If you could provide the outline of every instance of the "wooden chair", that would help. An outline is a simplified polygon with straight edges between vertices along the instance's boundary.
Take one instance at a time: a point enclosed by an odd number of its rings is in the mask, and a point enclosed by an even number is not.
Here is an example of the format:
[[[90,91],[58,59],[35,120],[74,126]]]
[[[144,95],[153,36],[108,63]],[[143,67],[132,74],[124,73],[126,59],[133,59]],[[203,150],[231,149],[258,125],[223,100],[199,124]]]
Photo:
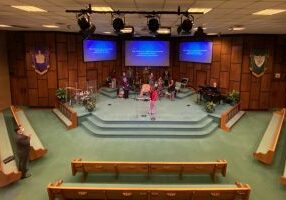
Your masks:
[[[34,160],[39,158],[43,156],[47,153],[47,149],[45,149],[43,145],[32,127],[25,114],[24,111],[13,106],[10,106],[10,109],[13,115],[13,117],[17,126],[20,126],[24,127],[26,133],[32,134],[31,135],[31,139],[30,144],[31,148],[29,158],[30,160]]]
[[[286,110],[285,108],[284,108],[279,111],[274,112],[272,117],[261,141],[256,152],[253,153],[254,158],[260,161],[265,164],[271,164],[273,159],[274,155],[277,145],[284,119]]]
[[[0,113],[0,128],[1,126],[0,133],[0,187],[3,187],[17,181],[21,178],[22,173],[18,170],[17,165],[15,160],[11,160],[11,161],[5,164],[3,160],[4,160],[9,157],[14,155],[12,148],[7,130],[7,129],[4,118],[3,113]]]
[[[82,181],[84,181],[89,173],[114,173],[117,179],[120,173],[141,173],[145,174],[149,178],[152,174],[161,173],[173,173],[178,174],[180,179],[182,178],[183,174],[209,174],[214,182],[218,173],[219,173],[225,176],[227,167],[227,161],[223,160],[219,160],[214,162],[111,162],[87,161],[83,161],[80,159],[75,159],[71,161],[72,174],[75,175],[79,172],[83,173],[82,174]]]
[[[238,200],[248,200],[250,195],[251,187],[247,184],[236,183],[234,184],[223,184],[225,185],[216,184],[183,185],[167,185],[159,184],[161,185],[149,184],[115,184],[71,183],[65,183],[61,180],[48,184],[47,189],[49,200],[62,199],[82,199],[111,200],[155,200],[185,200],[189,199],[196,200],[231,200],[229,199]]]

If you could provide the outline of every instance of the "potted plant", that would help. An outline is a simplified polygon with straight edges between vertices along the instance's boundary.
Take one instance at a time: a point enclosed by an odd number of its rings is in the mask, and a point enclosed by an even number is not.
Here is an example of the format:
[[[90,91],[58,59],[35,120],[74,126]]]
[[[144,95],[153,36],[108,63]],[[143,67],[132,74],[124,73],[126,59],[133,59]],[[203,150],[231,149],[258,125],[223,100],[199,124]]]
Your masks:
[[[239,100],[239,92],[235,90],[232,90],[231,93],[230,91],[226,97],[226,103],[228,103],[232,105],[235,105]]]
[[[65,101],[66,97],[66,93],[67,94],[65,89],[63,88],[58,88],[56,91],[56,96],[61,102]]]
[[[96,105],[96,99],[93,97],[89,97],[91,98],[86,99],[84,106],[89,112],[91,112],[95,109]]]
[[[206,111],[209,113],[213,113],[215,110],[216,103],[215,105],[212,101],[208,101],[205,106]]]

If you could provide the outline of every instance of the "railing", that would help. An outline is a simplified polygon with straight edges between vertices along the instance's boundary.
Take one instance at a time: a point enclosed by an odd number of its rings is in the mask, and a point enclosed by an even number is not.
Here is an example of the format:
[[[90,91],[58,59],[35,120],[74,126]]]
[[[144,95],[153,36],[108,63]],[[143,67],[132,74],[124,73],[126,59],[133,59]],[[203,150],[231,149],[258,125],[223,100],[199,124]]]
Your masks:
[[[220,128],[226,131],[230,131],[230,128],[225,125],[228,123],[229,119],[230,120],[239,112],[240,108],[240,103],[238,103],[232,107],[228,110],[222,113],[221,116],[220,124]]]
[[[64,115],[70,120],[72,124],[69,128],[76,128],[77,126],[77,113],[74,111],[69,107],[65,104],[59,101],[56,101],[55,107]]]

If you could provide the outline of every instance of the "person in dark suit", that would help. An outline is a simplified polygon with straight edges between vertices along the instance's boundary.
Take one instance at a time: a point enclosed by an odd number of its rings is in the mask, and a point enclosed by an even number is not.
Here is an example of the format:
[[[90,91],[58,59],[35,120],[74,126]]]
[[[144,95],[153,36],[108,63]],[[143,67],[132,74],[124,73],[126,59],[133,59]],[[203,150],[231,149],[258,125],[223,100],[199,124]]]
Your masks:
[[[20,178],[27,178],[31,176],[31,174],[26,172],[28,171],[27,167],[29,160],[30,145],[30,141],[31,135],[28,136],[24,134],[24,128],[21,126],[20,126],[16,128],[16,140],[17,150],[19,162],[19,171],[23,172],[22,173],[22,177]]]

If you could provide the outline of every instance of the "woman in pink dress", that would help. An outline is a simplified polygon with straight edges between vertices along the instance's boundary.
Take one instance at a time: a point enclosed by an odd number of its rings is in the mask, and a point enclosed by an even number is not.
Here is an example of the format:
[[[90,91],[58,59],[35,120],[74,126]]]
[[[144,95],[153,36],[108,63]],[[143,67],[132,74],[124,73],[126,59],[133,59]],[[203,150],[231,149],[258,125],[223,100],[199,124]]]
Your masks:
[[[151,119],[151,120],[155,120],[156,108],[156,104],[158,97],[158,90],[157,90],[158,88],[156,84],[153,89],[153,87],[152,86],[150,93],[150,103],[149,112]]]

